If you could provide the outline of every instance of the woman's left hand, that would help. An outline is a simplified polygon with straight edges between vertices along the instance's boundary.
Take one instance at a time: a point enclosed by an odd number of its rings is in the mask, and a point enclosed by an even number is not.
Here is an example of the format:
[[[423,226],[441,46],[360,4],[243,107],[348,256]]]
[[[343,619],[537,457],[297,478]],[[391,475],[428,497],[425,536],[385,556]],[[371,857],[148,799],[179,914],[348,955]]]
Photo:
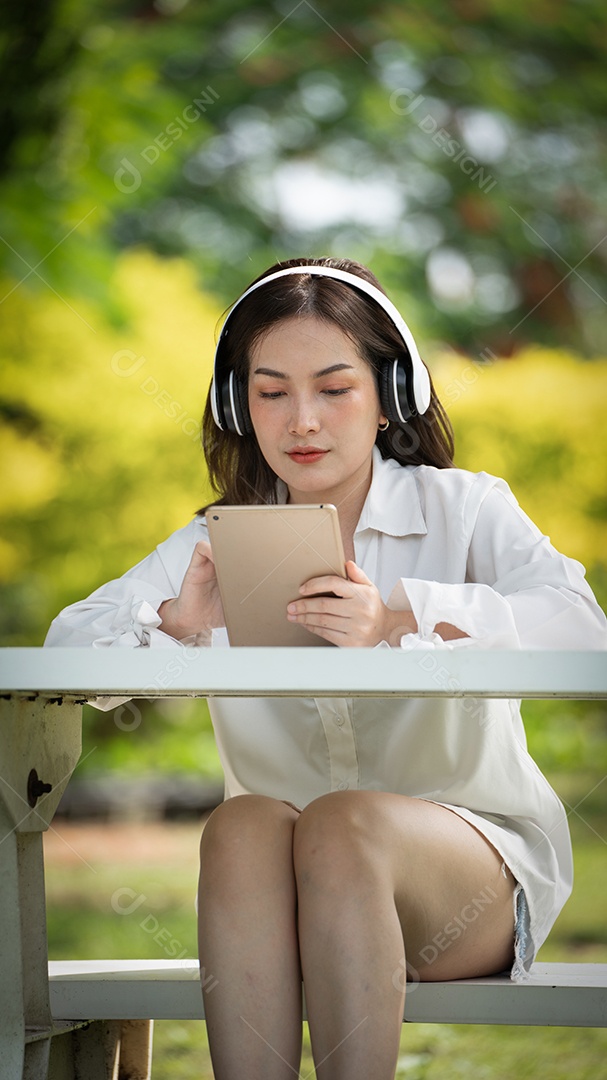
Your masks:
[[[332,575],[310,579],[300,589],[301,599],[290,603],[287,608],[288,619],[304,626],[310,631],[334,644],[344,647],[372,647],[385,640],[392,644],[403,635],[417,630],[417,622],[410,611],[395,611],[386,607],[377,588],[360,568],[351,560],[346,565],[347,579]],[[318,595],[324,594],[333,592],[334,596]]]

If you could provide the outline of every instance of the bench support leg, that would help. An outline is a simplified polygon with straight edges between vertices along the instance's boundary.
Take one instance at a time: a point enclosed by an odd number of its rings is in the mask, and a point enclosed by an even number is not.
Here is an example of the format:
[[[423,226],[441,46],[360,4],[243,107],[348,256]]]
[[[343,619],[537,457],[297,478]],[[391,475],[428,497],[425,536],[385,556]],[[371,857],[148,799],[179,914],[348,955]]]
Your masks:
[[[0,937],[0,967],[2,971],[0,982],[0,1076],[9,1080],[38,1080],[46,1075],[51,1027],[51,1020],[48,995],[45,901],[41,833],[18,833],[0,801],[0,911],[2,915],[2,933]]]
[[[50,1014],[42,833],[48,826],[80,754],[81,708],[75,703],[51,702],[35,697],[0,698],[0,926],[0,1077],[4,1080],[46,1080],[53,1027]]]
[[[53,1038],[48,1076],[48,1080],[150,1080],[153,1022],[145,1020],[93,1021],[65,1035]]]
[[[120,1064],[118,1080],[149,1080],[151,1073],[153,1029],[153,1021],[141,1020],[122,1020],[121,1025],[120,1056]]]

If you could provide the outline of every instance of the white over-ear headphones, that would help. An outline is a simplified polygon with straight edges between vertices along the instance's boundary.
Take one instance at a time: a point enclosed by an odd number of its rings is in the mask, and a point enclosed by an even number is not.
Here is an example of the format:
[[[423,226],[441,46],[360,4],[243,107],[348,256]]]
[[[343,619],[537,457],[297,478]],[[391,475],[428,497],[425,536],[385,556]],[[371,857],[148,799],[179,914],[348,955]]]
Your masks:
[[[233,369],[227,372],[221,370],[220,349],[233,313],[242,301],[256,290],[271,282],[288,275],[305,274],[328,277],[344,282],[375,300],[390,318],[401,336],[407,351],[407,359],[396,359],[384,363],[379,378],[380,406],[388,419],[398,424],[404,424],[417,415],[425,413],[430,403],[431,391],[429,373],[420,356],[412,333],[395,306],[380,289],[357,275],[338,269],[321,265],[299,265],[288,267],[269,275],[251,285],[234,304],[223,325],[216,348],[213,379],[210,391],[212,414],[216,424],[222,430],[229,430],[240,435],[250,434],[252,430],[248,409],[248,391],[246,386],[242,386]]]

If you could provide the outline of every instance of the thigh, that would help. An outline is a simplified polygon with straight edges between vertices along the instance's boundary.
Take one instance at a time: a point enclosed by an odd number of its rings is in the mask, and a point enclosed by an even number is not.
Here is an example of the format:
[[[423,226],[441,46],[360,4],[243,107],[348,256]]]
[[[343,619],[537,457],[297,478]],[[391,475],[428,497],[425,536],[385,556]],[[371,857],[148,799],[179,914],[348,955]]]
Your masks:
[[[388,794],[383,808],[382,842],[386,842],[394,877],[396,905],[402,927],[409,978],[425,981],[481,976],[504,970],[512,965],[514,950],[514,919],[513,898],[516,882],[497,851],[474,826],[454,812],[436,803]]]
[[[336,877],[336,887],[366,888],[369,881],[375,881],[379,890],[389,889],[393,894],[405,944],[406,968],[410,979],[435,980],[478,976],[502,971],[512,964],[514,941],[513,895],[516,883],[495,849],[474,826],[449,809],[426,800],[390,793],[367,791],[347,791],[322,796],[304,810],[295,828],[295,852],[298,856],[297,837],[307,830],[309,854],[321,855],[324,878]]]

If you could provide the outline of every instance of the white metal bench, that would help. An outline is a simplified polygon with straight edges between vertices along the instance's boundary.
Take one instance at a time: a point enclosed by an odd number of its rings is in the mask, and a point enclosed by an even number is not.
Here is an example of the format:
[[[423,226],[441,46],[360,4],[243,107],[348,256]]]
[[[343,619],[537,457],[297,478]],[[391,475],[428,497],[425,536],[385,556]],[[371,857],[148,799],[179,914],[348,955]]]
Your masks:
[[[99,694],[125,697],[194,696],[433,696],[576,698],[607,697],[607,657],[605,653],[479,652],[469,649],[420,654],[381,650],[180,650],[0,649],[0,952],[3,973],[0,982],[0,1078],[10,1080],[148,1080],[151,1056],[151,1022],[155,1019],[195,1019],[204,1017],[197,961],[76,961],[47,963],[42,833],[48,826],[81,752],[81,704]],[[507,975],[485,979],[411,985],[407,994],[405,1021],[607,1027],[607,964],[535,964],[528,982],[513,984]]]
[[[594,1027],[604,1026],[606,1022],[607,965],[590,964],[536,963],[528,981],[514,984],[507,974],[486,978],[408,984],[405,1022]],[[117,960],[56,961],[49,964],[51,1013],[54,1017],[81,1020],[100,1018],[111,1020],[179,1019],[184,1020],[205,1019],[198,960]]]

